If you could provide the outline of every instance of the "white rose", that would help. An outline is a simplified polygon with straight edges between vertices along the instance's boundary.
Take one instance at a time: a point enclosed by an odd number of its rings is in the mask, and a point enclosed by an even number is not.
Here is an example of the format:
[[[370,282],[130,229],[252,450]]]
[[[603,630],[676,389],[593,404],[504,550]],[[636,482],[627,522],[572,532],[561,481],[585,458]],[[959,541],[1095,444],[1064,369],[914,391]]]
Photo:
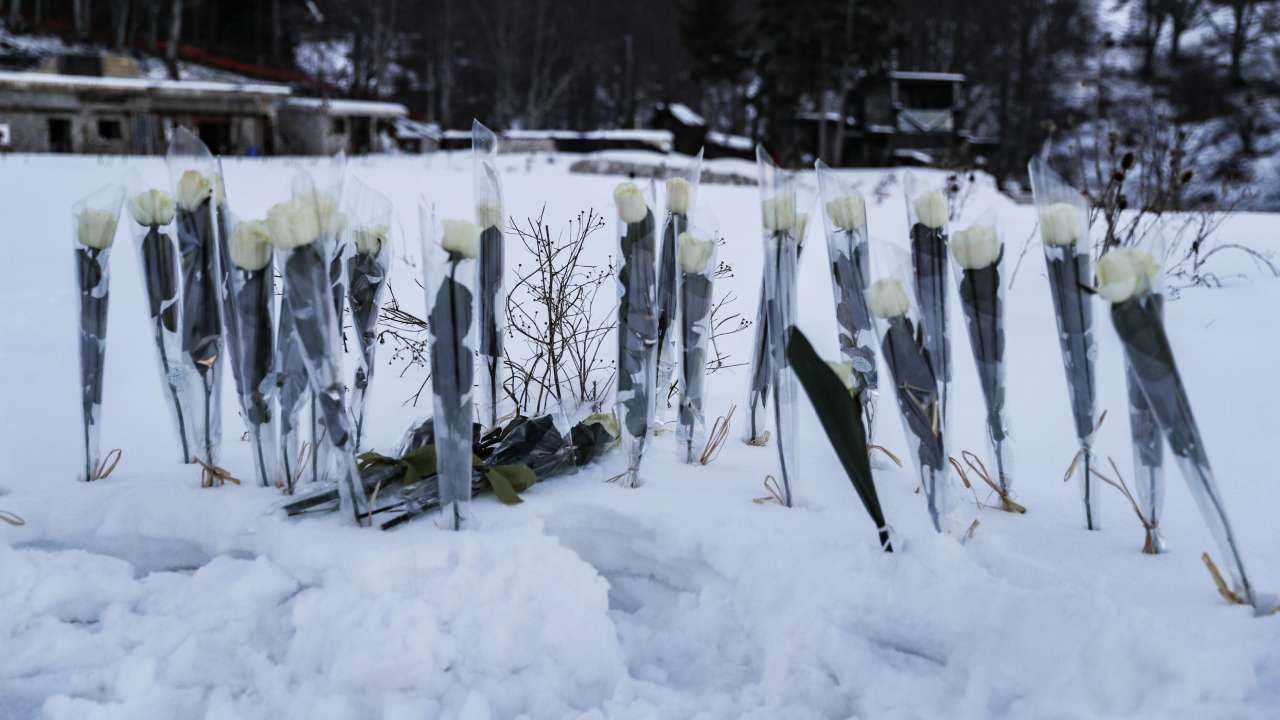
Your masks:
[[[1136,248],[1115,248],[1104,254],[1098,263],[1098,293],[1112,303],[1121,303],[1133,297],[1147,293],[1152,287],[1159,269],[1151,255]]]
[[[477,206],[477,216],[479,227],[486,229],[492,227],[502,228],[502,224],[503,212],[501,206],[495,205],[481,204]]]
[[[666,180],[667,205],[669,211],[676,214],[687,214],[689,210],[691,190],[690,184],[684,177],[672,177]]]
[[[294,202],[277,203],[268,210],[266,222],[270,233],[272,244],[281,249],[288,250],[308,245],[316,240],[320,234],[319,222],[313,206],[303,207]]]
[[[644,221],[648,213],[648,208],[643,193],[634,183],[625,182],[618,185],[614,192],[614,198],[618,214],[625,224],[635,224]]]
[[[888,319],[904,315],[910,310],[910,301],[907,293],[901,282],[895,278],[885,278],[876,281],[865,291],[868,307],[873,314],[881,318]]]
[[[793,193],[784,193],[762,201],[762,221],[765,229],[770,232],[783,232],[791,230],[796,225],[796,200]]]
[[[834,225],[844,231],[855,231],[864,227],[866,223],[865,201],[859,194],[849,194],[838,197],[825,205],[828,216]]]
[[[948,219],[949,212],[946,198],[940,191],[932,190],[919,194],[914,201],[914,209],[917,221],[927,227],[936,229],[944,226]]]
[[[800,245],[804,244],[806,237],[807,224],[809,216],[809,213],[798,213],[795,223],[795,237]]]
[[[260,271],[269,264],[271,255],[271,235],[266,223],[262,221],[246,221],[238,223],[232,234],[228,252],[231,262],[236,266],[248,271]]]
[[[97,249],[105,249],[112,244],[115,233],[117,220],[116,215],[106,210],[91,208],[86,208],[80,212],[77,218],[77,236],[80,243],[87,247]]]
[[[700,274],[704,272],[714,252],[715,246],[714,240],[700,238],[689,232],[684,232],[679,235],[679,263],[685,274]]]
[[[851,393],[855,390],[854,374],[853,362],[848,360],[840,361],[831,361],[829,360],[825,362],[831,370],[837,375],[847,390]]]
[[[479,253],[481,229],[475,224],[465,220],[444,219],[442,223],[443,229],[440,240],[440,245],[452,255],[456,255],[465,258],[476,258]]]
[[[1039,218],[1042,241],[1047,245],[1054,246],[1066,246],[1075,244],[1082,234],[1082,225],[1078,208],[1070,203],[1056,203],[1041,210]]]
[[[172,221],[175,213],[174,203],[170,194],[158,189],[150,189],[132,197],[128,202],[128,207],[131,215],[138,224],[146,227],[166,225]]]
[[[321,232],[331,233],[335,235],[341,233],[345,225],[345,215],[339,212],[336,199],[331,195],[327,193],[317,191],[300,194],[293,202],[298,212],[305,212],[312,215]]]
[[[197,210],[212,194],[212,187],[210,179],[195,169],[184,171],[179,181],[176,193],[176,199],[178,206],[189,212]]]
[[[376,255],[380,252],[388,233],[386,225],[377,225],[358,228],[353,231],[353,235],[357,252],[366,255]]]
[[[993,225],[974,225],[966,229],[954,233],[950,241],[950,247],[957,262],[963,269],[981,269],[992,265],[998,260],[1002,246]]]

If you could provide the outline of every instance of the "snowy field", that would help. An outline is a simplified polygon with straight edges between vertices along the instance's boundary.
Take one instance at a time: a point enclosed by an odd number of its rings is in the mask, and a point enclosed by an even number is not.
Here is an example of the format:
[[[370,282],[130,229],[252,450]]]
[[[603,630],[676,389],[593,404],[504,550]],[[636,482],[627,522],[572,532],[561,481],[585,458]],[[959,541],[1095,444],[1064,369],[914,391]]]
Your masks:
[[[1101,532],[1085,532],[1078,487],[1061,479],[1076,449],[1043,260],[1033,247],[1009,295],[1009,411],[1016,443],[1015,495],[1030,511],[1020,517],[964,504],[982,522],[967,544],[933,534],[910,472],[887,466],[876,479],[899,552],[880,553],[873,528],[805,401],[796,509],[753,503],[776,466],[776,450],[741,444],[741,406],[729,444],[713,465],[678,465],[671,433],[652,442],[639,490],[602,482],[619,470],[619,453],[579,474],[538,485],[514,508],[484,496],[474,503],[481,529],[453,535],[420,520],[388,534],[341,525],[336,517],[285,520],[277,491],[245,485],[201,490],[197,468],[175,464],[134,249],[122,218],[114,253],[102,443],[123,449],[123,463],[106,482],[76,483],[81,454],[69,205],[133,166],[154,184],[168,184],[161,160],[0,156],[0,197],[5,273],[0,286],[0,507],[27,519],[21,529],[0,524],[0,718],[101,718],[931,718],[1038,717],[1263,718],[1280,716],[1280,617],[1260,619],[1221,600],[1199,558],[1213,544],[1175,467],[1167,467],[1166,556],[1143,556],[1141,527],[1122,495],[1105,490]],[[1280,476],[1276,469],[1280,282],[1254,273],[1226,289],[1189,289],[1167,309],[1170,334],[1255,586],[1280,591]],[[417,245],[417,198],[425,194],[445,216],[471,216],[471,167],[466,155],[353,160],[348,171],[392,197],[409,246]],[[541,211],[557,227],[590,205],[612,218],[613,177],[569,174],[567,157],[502,156],[508,212],[520,221]],[[718,285],[739,295],[735,310],[753,317],[761,266],[756,188],[705,185],[700,196],[716,210],[736,275]],[[1096,446],[1127,472],[1131,466],[1119,345],[1099,305],[1099,407],[1111,412]],[[375,380],[369,429],[376,449],[389,452],[422,409],[402,405],[423,377],[383,363]],[[835,326],[824,249],[814,228],[801,267],[800,325],[823,353],[835,357]],[[232,210],[253,217],[288,194],[289,161],[235,160],[225,165]],[[985,453],[982,402],[965,334],[958,332],[952,449]],[[253,476],[229,376],[223,388],[225,464],[242,478]],[[1280,248],[1277,216],[1240,215],[1223,227],[1224,237],[1264,250]],[[997,209],[1006,242],[1017,251],[1033,229],[1034,213],[986,189],[974,201]],[[906,233],[901,183],[869,210],[872,236]],[[745,400],[746,369],[711,376],[708,419]],[[877,438],[900,455],[905,450],[896,410],[884,395]],[[405,308],[423,314],[413,269],[400,267],[392,283]],[[611,220],[590,251],[601,262],[616,250]],[[737,361],[746,359],[749,331],[726,341]],[[869,195],[880,172],[851,173]],[[1220,272],[1251,271],[1249,264],[1224,256]]]

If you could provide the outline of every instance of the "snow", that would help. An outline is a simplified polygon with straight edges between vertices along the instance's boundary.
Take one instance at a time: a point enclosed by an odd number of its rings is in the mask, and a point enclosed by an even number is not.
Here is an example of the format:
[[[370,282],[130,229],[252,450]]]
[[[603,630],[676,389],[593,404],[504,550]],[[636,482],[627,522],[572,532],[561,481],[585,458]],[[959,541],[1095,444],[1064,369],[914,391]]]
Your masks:
[[[705,119],[686,105],[682,103],[671,103],[668,108],[674,117],[681,123],[686,126],[693,127],[700,127],[705,125]]]
[[[374,101],[301,97],[293,97],[286,101],[286,107],[313,110],[325,110],[329,115],[384,117],[403,117],[408,115],[408,110],[404,105],[397,103]]]
[[[236,83],[230,82],[191,80],[180,81],[134,78],[77,76],[46,73],[0,71],[0,84],[36,89],[41,88],[52,88],[74,90],[125,90],[143,92],[157,92],[169,94],[210,93],[240,93],[264,95],[288,95],[292,92],[288,86],[273,83],[253,82]]]
[[[160,159],[0,156],[9,276],[0,291],[0,392],[9,419],[0,435],[0,507],[26,518],[25,527],[0,527],[0,717],[440,718],[1275,717],[1280,711],[1280,618],[1260,619],[1219,599],[1198,557],[1213,544],[1173,467],[1163,527],[1173,551],[1158,557],[1141,556],[1142,530],[1119,494],[1104,496],[1101,533],[1082,530],[1079,489],[1060,480],[1075,449],[1047,284],[1037,247],[1028,254],[1009,294],[1009,410],[1017,443],[1015,495],[1030,511],[1023,517],[969,507],[982,522],[967,544],[933,534],[908,471],[878,468],[877,483],[899,552],[879,553],[873,529],[806,404],[802,404],[798,508],[753,503],[776,464],[776,449],[742,446],[736,426],[721,456],[706,468],[678,465],[670,433],[653,441],[639,490],[608,484],[621,458],[533,488],[518,507],[477,499],[478,530],[451,535],[422,520],[385,534],[343,526],[334,516],[285,521],[277,491],[243,485],[201,490],[197,469],[175,465],[133,249],[122,226],[114,253],[102,446],[123,448],[125,460],[109,479],[88,485],[73,480],[80,457],[69,205],[134,166],[151,183],[168,178]],[[1220,274],[1250,273],[1224,290],[1188,289],[1167,310],[1172,341],[1254,581],[1264,591],[1280,588],[1280,552],[1273,523],[1280,496],[1270,453],[1279,388],[1271,311],[1280,301],[1280,281],[1261,277],[1242,255],[1221,254]],[[419,192],[447,212],[470,213],[471,163],[465,152],[422,157],[352,158],[348,171],[392,197],[406,237],[416,238]],[[615,177],[570,174],[565,156],[501,155],[507,210],[518,219],[545,213],[557,227],[590,205],[610,217]],[[704,184],[699,197],[714,208],[735,274],[717,285],[738,295],[734,310],[753,316],[761,266],[756,188]],[[1097,443],[1099,453],[1130,467],[1119,347],[1099,307],[1099,405],[1111,411]],[[254,217],[282,198],[293,164],[320,161],[227,158],[227,191],[235,212]],[[371,441],[385,451],[423,410],[402,405],[423,378],[388,362],[384,351],[371,400]],[[815,234],[801,264],[800,326],[832,358],[836,343],[827,266]],[[954,447],[983,451],[981,399],[964,334],[956,334]],[[871,233],[896,238],[907,233],[900,182],[882,186],[882,169],[844,172],[867,196]],[[1034,227],[1034,213],[983,186],[971,201],[997,210],[1009,248],[1019,251]],[[1271,252],[1275,215],[1241,214],[1225,223],[1223,237]],[[226,466],[242,477],[252,476],[228,380],[223,397]],[[707,406],[714,417],[744,399],[745,369],[712,375]],[[391,280],[406,308],[422,313],[415,270],[403,264]],[[899,453],[904,444],[892,404],[882,397],[878,440]],[[591,262],[606,262],[616,245],[611,224],[590,241]],[[742,361],[750,332],[725,339],[725,349]],[[742,161],[715,160],[707,169],[738,168]]]

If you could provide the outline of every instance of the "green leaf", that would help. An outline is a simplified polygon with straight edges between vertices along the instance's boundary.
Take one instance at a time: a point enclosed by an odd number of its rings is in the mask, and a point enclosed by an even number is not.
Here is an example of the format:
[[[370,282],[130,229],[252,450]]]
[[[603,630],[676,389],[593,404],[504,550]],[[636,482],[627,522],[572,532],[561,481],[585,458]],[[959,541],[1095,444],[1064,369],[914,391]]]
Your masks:
[[[505,504],[511,505],[521,503],[519,493],[528,489],[536,483],[536,476],[532,469],[522,464],[511,464],[488,467],[483,467],[482,471],[499,500]]]
[[[809,398],[835,452],[878,531],[882,547],[888,552],[892,552],[887,526],[875,487],[870,465],[866,434],[857,398],[852,398],[843,381],[817,354],[803,333],[794,327],[789,330],[787,357]]]

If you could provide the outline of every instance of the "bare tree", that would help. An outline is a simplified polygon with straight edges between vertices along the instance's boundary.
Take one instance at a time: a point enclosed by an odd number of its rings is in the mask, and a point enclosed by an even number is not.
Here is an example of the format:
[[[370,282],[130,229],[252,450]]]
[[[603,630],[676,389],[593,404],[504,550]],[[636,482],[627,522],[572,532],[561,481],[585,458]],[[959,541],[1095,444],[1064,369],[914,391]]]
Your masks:
[[[165,58],[171,79],[177,80],[181,79],[178,63],[178,49],[182,28],[183,0],[173,0],[170,9],[170,23],[167,44],[165,50]]]
[[[1198,24],[1203,6],[1203,0],[1164,0],[1165,7],[1169,18],[1171,27],[1170,42],[1170,64],[1177,65],[1181,63],[1181,44],[1182,36],[1190,29]]]

